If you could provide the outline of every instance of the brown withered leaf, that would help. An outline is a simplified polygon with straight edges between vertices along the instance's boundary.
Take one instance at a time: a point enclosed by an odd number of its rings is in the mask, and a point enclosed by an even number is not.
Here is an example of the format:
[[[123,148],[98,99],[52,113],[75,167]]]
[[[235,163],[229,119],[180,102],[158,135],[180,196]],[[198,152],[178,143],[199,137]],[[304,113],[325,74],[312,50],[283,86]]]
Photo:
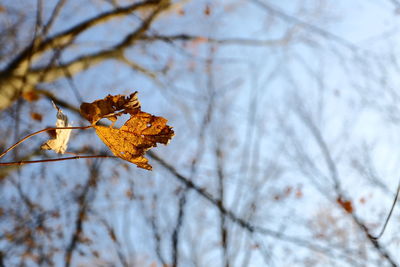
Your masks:
[[[40,113],[35,112],[31,112],[30,115],[32,119],[40,122],[42,121],[43,117]]]
[[[139,167],[144,169],[151,170],[152,166],[148,162],[144,155],[147,150],[158,145],[156,143],[168,144],[169,140],[174,136],[174,132],[170,126],[166,125],[167,121],[166,118],[154,116],[148,113],[140,111],[136,111],[126,123],[119,129],[103,126],[95,125],[96,133],[100,138],[111,150],[116,156],[133,163]]]
[[[204,8],[204,13],[207,17],[208,16],[211,14],[211,9],[210,5],[206,5],[205,10]]]
[[[33,91],[27,91],[22,93],[22,97],[27,101],[30,102],[34,102],[38,100],[39,100],[40,97],[37,92],[32,90]]]
[[[103,118],[107,118],[114,122],[117,120],[117,117],[123,114],[130,114],[132,115],[139,111],[140,111],[140,103],[137,96],[138,92],[136,91],[128,96],[122,95],[114,95],[116,96],[109,95],[103,99],[97,100],[91,103],[82,103],[80,107],[80,111],[81,115],[87,119],[92,125],[96,124],[99,120]]]
[[[346,212],[351,213],[352,213],[354,209],[353,208],[352,202],[348,200],[343,199],[340,197],[338,198],[336,199],[338,200],[336,200],[339,205],[342,206],[342,207]]]

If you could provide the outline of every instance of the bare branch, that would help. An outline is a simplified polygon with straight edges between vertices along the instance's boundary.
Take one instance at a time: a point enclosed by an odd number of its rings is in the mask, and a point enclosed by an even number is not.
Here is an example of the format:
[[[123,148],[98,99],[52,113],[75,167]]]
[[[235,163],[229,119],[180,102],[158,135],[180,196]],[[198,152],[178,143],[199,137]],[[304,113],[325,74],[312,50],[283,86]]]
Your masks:
[[[327,247],[307,241],[307,240],[296,237],[286,235],[278,231],[271,230],[264,227],[257,226],[250,223],[237,216],[231,211],[225,208],[219,200],[214,198],[211,194],[202,188],[198,186],[186,177],[178,172],[174,167],[158,156],[154,152],[150,151],[146,154],[157,162],[172,174],[175,178],[186,186],[190,189],[194,191],[214,206],[220,212],[225,216],[245,230],[251,234],[257,233],[275,238],[282,241],[291,243],[301,247],[303,247],[323,253],[332,257],[336,254],[335,248],[331,247]],[[337,251],[337,253],[344,257],[348,258],[352,260],[350,255]]]
[[[67,0],[59,0],[54,8],[53,12],[52,12],[51,16],[46,24],[43,28],[42,32],[42,36],[47,36],[49,30],[50,30],[59,14],[60,14],[61,10],[65,4],[66,4]]]
[[[328,167],[331,178],[334,183],[334,189],[333,191],[336,195],[336,199],[344,201],[347,199],[344,195],[344,193],[341,187],[339,176],[336,165],[333,159],[330,151],[320,131],[314,123],[309,115],[307,115],[300,105],[298,106],[297,113],[301,120],[311,133],[314,139],[318,145],[323,154],[324,160]],[[370,232],[370,231],[363,221],[353,212],[349,212],[344,205],[337,203],[349,215],[355,223],[361,230],[364,234],[366,238],[373,246],[381,256],[387,260],[392,266],[397,266],[394,260],[389,253],[378,241]]]
[[[79,156],[69,157],[50,159],[38,160],[30,161],[26,161],[8,162],[0,163],[0,166],[23,165],[26,164],[40,163],[51,162],[55,162],[69,160],[81,159],[88,158],[117,158],[117,157],[109,155],[89,155],[87,156]]]
[[[39,57],[45,52],[56,47],[61,47],[68,44],[80,34],[89,29],[97,25],[104,23],[121,16],[125,16],[130,14],[134,11],[145,9],[159,5],[164,0],[150,0],[136,3],[135,3],[124,8],[117,8],[113,10],[102,13],[79,24],[40,43],[37,48],[35,48],[34,52],[33,61]],[[4,72],[14,72],[14,74],[21,73],[15,70],[22,65],[24,61],[28,59],[30,54],[32,50],[32,46],[28,47],[17,57],[8,65]],[[26,69],[29,66],[25,66]]]
[[[292,32],[290,30],[286,35],[281,38],[277,39],[269,40],[261,40],[244,38],[240,38],[218,39],[209,37],[192,35],[187,34],[169,35],[145,35],[139,38],[142,41],[150,42],[161,41],[167,42],[180,41],[196,41],[205,42],[210,44],[227,45],[255,46],[281,46],[287,44],[291,40],[292,36]]]
[[[309,23],[302,20],[296,17],[289,15],[278,8],[273,6],[265,1],[259,0],[251,0],[254,4],[278,16],[282,19],[290,23],[299,25],[325,38],[325,39],[329,39],[334,41],[353,51],[356,51],[360,49],[359,47],[347,40],[321,28]]]
[[[93,163],[90,169],[90,175],[81,193],[78,197],[78,208],[76,216],[75,225],[75,229],[73,233],[70,241],[67,247],[65,255],[65,267],[69,267],[71,264],[72,257],[75,250],[80,242],[83,233],[83,229],[84,221],[88,218],[86,218],[89,207],[89,194],[91,191],[95,192],[92,188],[96,187],[99,174],[99,164]]]
[[[169,0],[150,0],[131,5],[125,8],[120,8],[107,12],[101,14],[49,39],[42,42],[34,41],[32,45],[27,48],[0,73],[0,110],[9,106],[13,101],[19,97],[20,93],[26,90],[31,90],[36,87],[38,83],[45,82],[52,82],[64,77],[66,72],[72,76],[97,64],[111,58],[122,59],[124,50],[136,42],[140,36],[149,29],[151,24],[160,13],[167,9],[170,5]],[[34,69],[30,69],[31,62],[35,61],[45,52],[52,49],[57,50],[63,49],[70,44],[79,34],[96,25],[107,21],[118,16],[130,14],[132,11],[150,7],[151,6],[155,7],[153,11],[141,24],[136,30],[129,34],[117,45],[99,52],[79,57],[71,61],[60,66],[48,66]]]
[[[397,188],[396,193],[396,194],[389,212],[384,222],[383,226],[381,230],[377,236],[373,237],[375,239],[379,239],[384,233],[388,223],[392,215],[393,211],[398,199],[400,192],[400,180]]]
[[[23,142],[32,137],[38,134],[49,131],[61,129],[76,129],[85,130],[93,127],[93,125],[88,125],[90,126],[76,127],[54,127],[46,128],[35,132],[31,134],[30,134],[17,142],[2,153],[0,154],[0,158],[16,147]]]

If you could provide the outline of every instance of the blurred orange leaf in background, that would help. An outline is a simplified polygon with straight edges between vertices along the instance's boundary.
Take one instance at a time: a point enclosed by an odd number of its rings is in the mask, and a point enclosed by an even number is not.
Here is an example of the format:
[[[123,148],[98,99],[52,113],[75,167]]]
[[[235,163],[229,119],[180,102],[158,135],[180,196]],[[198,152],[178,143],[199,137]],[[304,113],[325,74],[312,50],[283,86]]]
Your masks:
[[[353,212],[353,207],[351,201],[345,200],[341,198],[339,198],[336,200],[339,205],[341,205],[346,212],[351,213]]]

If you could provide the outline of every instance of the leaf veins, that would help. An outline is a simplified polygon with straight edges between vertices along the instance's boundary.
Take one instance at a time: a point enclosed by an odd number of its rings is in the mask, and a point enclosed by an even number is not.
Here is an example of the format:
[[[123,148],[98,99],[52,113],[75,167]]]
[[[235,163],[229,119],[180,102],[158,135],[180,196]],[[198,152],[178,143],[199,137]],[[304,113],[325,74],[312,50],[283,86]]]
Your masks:
[[[165,118],[155,116],[140,110],[140,103],[137,97],[137,92],[136,92],[127,97],[122,95],[113,96],[109,95],[105,98],[101,100],[97,100],[92,103],[83,103],[81,106],[81,114],[92,123],[99,137],[110,149],[116,156],[133,163],[139,167],[150,171],[152,167],[144,156],[145,152],[151,148],[157,146],[157,143],[167,144],[174,135],[172,127],[168,126]],[[101,118],[108,118],[114,122],[120,114],[131,114],[130,118],[121,128],[117,128],[95,125]]]
[[[107,118],[114,122],[117,120],[117,116],[124,114],[129,114],[133,115],[138,111],[140,111],[140,103],[137,96],[138,92],[136,91],[128,96],[122,95],[114,95],[116,96],[109,95],[103,99],[97,100],[91,103],[82,103],[80,107],[80,111],[83,117],[85,117],[92,125],[96,124],[99,120],[103,118]]]

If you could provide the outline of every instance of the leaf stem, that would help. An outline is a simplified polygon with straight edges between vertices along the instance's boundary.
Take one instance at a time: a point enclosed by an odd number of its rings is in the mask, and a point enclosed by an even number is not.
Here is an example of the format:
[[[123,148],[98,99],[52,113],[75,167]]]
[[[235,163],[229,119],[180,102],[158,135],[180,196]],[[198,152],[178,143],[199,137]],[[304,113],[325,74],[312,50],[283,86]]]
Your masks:
[[[43,132],[54,130],[63,129],[76,129],[85,130],[93,127],[93,125],[88,125],[90,126],[72,127],[54,127],[46,128],[30,134],[25,137],[17,142],[6,150],[1,154],[0,153],[0,158],[1,158],[6,154],[17,146],[31,137],[35,135],[39,134]]]
[[[116,156],[104,155],[91,155],[89,156],[80,156],[68,157],[52,159],[37,160],[31,161],[24,161],[10,162],[0,163],[0,166],[20,165],[37,163],[50,162],[62,161],[69,160],[87,158],[117,158]]]

